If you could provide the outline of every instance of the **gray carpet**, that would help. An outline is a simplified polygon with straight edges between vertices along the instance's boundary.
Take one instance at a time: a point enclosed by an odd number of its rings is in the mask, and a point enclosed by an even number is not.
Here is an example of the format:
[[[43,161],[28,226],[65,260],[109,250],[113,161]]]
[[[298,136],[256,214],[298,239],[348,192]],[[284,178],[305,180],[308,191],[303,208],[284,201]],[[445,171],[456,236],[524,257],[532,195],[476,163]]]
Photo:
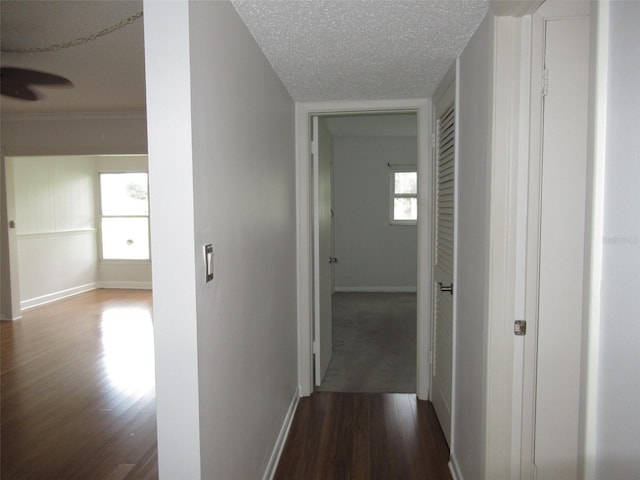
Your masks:
[[[390,393],[416,393],[416,293],[341,293],[333,295],[333,357],[319,391]]]

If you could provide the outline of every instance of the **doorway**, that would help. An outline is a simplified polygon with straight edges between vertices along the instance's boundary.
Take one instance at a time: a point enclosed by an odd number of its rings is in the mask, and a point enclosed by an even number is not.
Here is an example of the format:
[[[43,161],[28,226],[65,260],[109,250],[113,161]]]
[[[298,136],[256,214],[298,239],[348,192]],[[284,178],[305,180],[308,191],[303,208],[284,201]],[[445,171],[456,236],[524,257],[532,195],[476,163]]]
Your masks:
[[[311,118],[316,115],[332,116],[357,114],[414,113],[417,119],[417,167],[418,185],[432,185],[432,171],[430,158],[432,122],[431,101],[426,99],[392,101],[305,103],[297,104],[296,121],[297,198],[298,242],[298,308],[299,334],[298,339],[300,392],[304,396],[310,395],[314,388],[313,337],[314,305],[313,234],[313,190],[312,185],[313,173],[309,147],[312,134],[310,127]],[[417,224],[417,287],[416,302],[417,308],[416,337],[417,355],[416,392],[419,398],[429,399],[429,365],[428,358],[430,341],[431,303],[430,286],[431,280],[432,225],[432,199],[426,188],[418,192],[417,203],[420,210],[427,213],[419,217]]]
[[[314,116],[312,148],[314,188],[314,259],[315,323],[315,387],[325,391],[416,393],[416,361],[417,195],[417,121],[415,113],[379,113],[372,114]]]

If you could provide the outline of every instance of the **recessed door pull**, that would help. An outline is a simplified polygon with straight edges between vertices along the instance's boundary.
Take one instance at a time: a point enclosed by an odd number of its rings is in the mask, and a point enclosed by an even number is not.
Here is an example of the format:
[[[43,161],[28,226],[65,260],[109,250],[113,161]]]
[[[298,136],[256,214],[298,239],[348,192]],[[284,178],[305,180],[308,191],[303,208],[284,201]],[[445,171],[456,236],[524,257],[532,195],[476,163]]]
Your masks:
[[[442,282],[438,282],[439,288],[441,292],[449,292],[452,296],[453,294],[453,285],[452,283],[447,286],[445,286]]]

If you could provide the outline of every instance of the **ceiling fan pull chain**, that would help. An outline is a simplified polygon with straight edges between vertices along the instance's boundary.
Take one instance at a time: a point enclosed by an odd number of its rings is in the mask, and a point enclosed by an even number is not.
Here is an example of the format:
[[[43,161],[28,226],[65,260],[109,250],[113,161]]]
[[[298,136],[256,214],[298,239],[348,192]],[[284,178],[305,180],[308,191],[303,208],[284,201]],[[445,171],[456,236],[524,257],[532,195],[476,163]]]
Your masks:
[[[42,53],[60,50],[80,45],[114,32],[126,26],[131,24],[139,18],[143,16],[143,12],[139,11],[116,24],[106,28],[94,34],[83,37],[77,38],[71,41],[56,44],[44,47],[24,48],[9,48],[1,47],[0,51],[7,53]]]

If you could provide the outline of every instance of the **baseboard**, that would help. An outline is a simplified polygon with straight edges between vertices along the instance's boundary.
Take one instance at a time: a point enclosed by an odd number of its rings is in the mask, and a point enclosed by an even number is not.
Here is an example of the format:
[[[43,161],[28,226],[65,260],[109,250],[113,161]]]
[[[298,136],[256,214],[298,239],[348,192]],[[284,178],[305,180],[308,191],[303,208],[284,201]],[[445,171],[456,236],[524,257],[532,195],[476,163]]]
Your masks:
[[[449,470],[452,476],[453,480],[463,480],[463,478],[455,456],[452,451],[450,455],[450,460],[448,464]]]
[[[391,293],[417,293],[417,287],[405,286],[382,286],[380,287],[335,287],[335,292],[354,292]]]
[[[291,400],[290,405],[277,438],[271,455],[263,476],[262,480],[272,480],[276,472],[279,460],[283,451],[289,431],[293,421],[300,397],[300,393],[299,388],[297,388]]]
[[[98,288],[113,289],[135,289],[152,290],[152,282],[121,281],[103,281],[98,283]]]
[[[0,315],[0,321],[15,321],[21,319],[22,317],[21,315],[16,317],[12,317],[5,315]]]
[[[29,299],[20,302],[21,310],[26,310],[31,308],[49,303],[65,298],[90,291],[98,288],[97,283],[94,282],[60,291]]]

